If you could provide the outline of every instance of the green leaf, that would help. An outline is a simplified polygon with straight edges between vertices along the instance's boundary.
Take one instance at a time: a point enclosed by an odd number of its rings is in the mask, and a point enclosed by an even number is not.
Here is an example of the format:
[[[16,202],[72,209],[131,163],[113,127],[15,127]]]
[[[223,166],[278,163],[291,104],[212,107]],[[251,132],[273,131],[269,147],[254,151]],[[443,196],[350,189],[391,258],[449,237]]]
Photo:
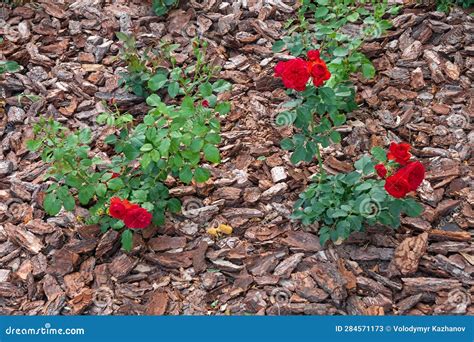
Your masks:
[[[293,152],[290,158],[290,161],[294,164],[296,164],[301,161],[305,160],[306,156],[306,148],[305,150],[304,146],[300,146]]]
[[[343,114],[334,114],[330,116],[334,124],[334,126],[340,126],[346,122],[346,116]]]
[[[186,96],[183,100],[181,106],[181,111],[184,115],[189,116],[190,116],[195,112],[195,108],[193,98],[189,96]]]
[[[64,197],[62,201],[63,201],[63,205],[65,209],[65,210],[69,211],[73,211],[75,207],[75,202],[74,197],[70,194],[68,192],[68,195]]]
[[[107,187],[111,190],[116,191],[121,189],[124,187],[124,183],[121,178],[113,178],[107,182]]]
[[[95,193],[95,187],[91,185],[89,185],[79,189],[78,196],[79,200],[82,205],[87,205],[89,202],[93,197]]]
[[[221,141],[221,137],[216,133],[208,133],[205,138],[205,141],[210,143],[213,144],[219,144]]]
[[[324,233],[320,235],[320,242],[321,246],[324,246],[326,243],[330,238],[330,234],[328,233]]]
[[[166,75],[162,74],[157,74],[155,75],[149,79],[147,84],[149,89],[153,91],[156,91],[160,89],[165,86],[165,85],[168,81]]]
[[[179,84],[176,82],[171,82],[168,87],[168,93],[171,98],[175,98],[179,93]]]
[[[357,191],[362,191],[367,190],[372,188],[372,184],[369,183],[369,182],[365,182],[359,185],[354,189]]]
[[[153,145],[149,143],[147,143],[143,145],[140,149],[140,151],[144,152],[148,152],[152,150],[153,150]]]
[[[211,175],[209,170],[199,167],[195,169],[194,176],[194,180],[195,178],[196,182],[201,183],[205,182],[210,178],[210,174]]]
[[[403,202],[403,210],[407,216],[414,217],[420,216],[423,212],[424,211],[424,207],[419,203],[413,199],[409,198],[410,199],[405,199]]]
[[[220,79],[213,83],[212,88],[213,86],[213,91],[217,93],[220,93],[227,90],[231,89],[231,83],[226,81],[222,79]]]
[[[322,18],[326,16],[329,12],[329,9],[325,7],[318,7],[318,8],[314,13],[314,17],[317,18]]]
[[[181,210],[181,203],[178,199],[174,198],[171,198],[168,202],[167,206],[169,210],[173,213],[179,213]]]
[[[207,97],[211,95],[213,90],[212,85],[208,82],[206,82],[199,85],[199,91],[200,91],[202,96],[205,97]]]
[[[83,182],[80,177],[77,176],[71,173],[67,175],[65,180],[66,184],[77,189],[79,189],[81,186]]]
[[[361,171],[363,174],[367,174],[371,172],[373,169],[374,164],[371,159],[368,155],[364,155],[364,156],[355,162],[354,165],[355,166],[357,170]]]
[[[333,55],[337,57],[343,57],[348,55],[349,51],[347,48],[343,47],[336,47],[333,51]]]
[[[330,136],[331,140],[335,143],[339,143],[341,140],[341,134],[339,132],[335,131],[331,131]]]
[[[54,193],[50,193],[46,195],[44,199],[43,206],[45,210],[48,215],[53,216],[57,215],[61,209],[62,205],[60,200],[58,199]]]
[[[225,115],[230,112],[231,108],[230,102],[225,101],[227,102],[222,102],[216,105],[215,110],[221,114],[221,115]]]
[[[371,153],[374,158],[379,161],[383,163],[385,163],[387,160],[387,156],[386,152],[383,148],[379,146],[376,146],[371,149]]]
[[[353,13],[349,15],[346,17],[348,21],[353,22],[357,21],[359,18],[359,13],[357,12],[353,12]]]
[[[370,79],[374,77],[376,72],[376,71],[372,63],[366,63],[362,64],[362,72],[363,76],[367,79]]]
[[[292,140],[290,138],[286,138],[282,140],[281,140],[280,144],[282,149],[287,150],[292,150],[294,148],[294,144]]]
[[[213,145],[209,144],[206,144],[203,150],[205,159],[210,162],[215,163],[219,163],[220,161],[220,153],[218,148]]]
[[[125,42],[129,40],[131,38],[128,35],[122,32],[115,32],[115,34],[119,40]]]
[[[272,51],[276,53],[282,51],[286,44],[283,40],[277,40],[279,41],[275,41],[272,47]]]
[[[26,144],[27,148],[31,151],[34,152],[38,150],[41,146],[43,142],[44,141],[38,140],[28,140]]]
[[[122,232],[121,239],[121,243],[122,247],[125,251],[129,252],[132,250],[133,244],[133,234],[131,230],[130,229],[126,229],[126,230]]]
[[[151,95],[147,97],[146,102],[149,106],[156,107],[160,105],[161,103],[161,98],[156,94],[151,94]]]
[[[179,173],[179,177],[182,182],[186,184],[189,184],[192,180],[193,174],[191,168],[190,169],[189,165],[185,165],[180,171]]]
[[[101,183],[100,183],[96,185],[96,192],[97,196],[102,197],[104,197],[107,191],[107,186],[105,184]]]

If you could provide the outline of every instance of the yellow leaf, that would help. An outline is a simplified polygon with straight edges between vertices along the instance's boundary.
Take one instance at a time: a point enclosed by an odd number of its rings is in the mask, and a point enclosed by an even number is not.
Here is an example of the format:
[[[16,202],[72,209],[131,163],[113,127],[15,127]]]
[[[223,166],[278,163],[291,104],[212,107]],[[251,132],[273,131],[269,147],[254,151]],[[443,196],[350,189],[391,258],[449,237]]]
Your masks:
[[[223,224],[220,224],[217,229],[220,232],[226,235],[231,235],[233,230],[231,226]]]
[[[207,233],[212,236],[212,237],[217,238],[219,234],[217,229],[215,228],[209,228],[208,230],[207,228]]]

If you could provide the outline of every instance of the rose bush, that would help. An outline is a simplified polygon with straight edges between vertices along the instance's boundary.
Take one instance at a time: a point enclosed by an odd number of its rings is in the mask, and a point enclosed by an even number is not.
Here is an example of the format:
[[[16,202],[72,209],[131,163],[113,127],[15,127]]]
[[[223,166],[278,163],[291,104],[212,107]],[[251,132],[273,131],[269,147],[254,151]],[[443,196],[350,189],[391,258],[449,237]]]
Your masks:
[[[122,232],[122,246],[129,251],[132,246],[132,230],[145,228],[152,223],[158,225],[164,223],[166,211],[178,212],[182,209],[179,200],[170,197],[166,182],[169,176],[186,184],[207,181],[211,173],[202,163],[219,163],[220,123],[219,119],[230,111],[230,103],[218,100],[217,95],[229,88],[229,83],[214,78],[216,69],[204,61],[205,53],[198,42],[194,42],[193,47],[196,54],[196,64],[183,71],[170,60],[171,70],[161,68],[150,75],[149,82],[143,85],[149,110],[141,119],[135,119],[129,114],[104,113],[97,117],[98,123],[112,128],[114,132],[105,138],[106,155],[97,154],[96,137],[88,127],[73,132],[52,119],[41,119],[34,127],[35,139],[28,141],[28,148],[32,151],[39,151],[43,160],[50,165],[46,178],[52,181],[46,192],[43,204],[45,211],[52,216],[56,215],[62,210],[73,211],[77,202],[88,209],[87,223],[100,225],[103,231],[112,228]]]
[[[292,218],[301,220],[305,224],[319,222],[321,226],[318,232],[322,245],[330,239],[334,242],[340,242],[347,238],[352,232],[364,230],[365,226],[369,226],[379,223],[395,228],[400,225],[400,215],[417,216],[422,213],[423,207],[412,198],[407,196],[409,192],[416,190],[424,178],[424,167],[419,161],[413,161],[402,167],[397,163],[389,159],[384,149],[377,147],[372,150],[372,157],[364,156],[354,164],[356,171],[345,174],[330,175],[320,174],[314,177],[314,182],[300,195],[300,199],[295,202]]]
[[[424,166],[419,162],[411,160],[410,145],[406,143],[392,143],[387,154],[382,148],[372,149],[373,157],[364,156],[355,163],[356,171],[346,174],[326,175],[322,164],[321,148],[327,147],[332,143],[339,143],[342,137],[337,128],[346,122],[346,114],[357,108],[355,101],[355,88],[349,80],[354,73],[361,72],[363,77],[370,78],[375,75],[375,70],[368,58],[358,51],[364,39],[378,37],[390,26],[390,22],[383,18],[386,12],[395,13],[398,7],[388,8],[386,3],[372,2],[371,11],[352,0],[346,1],[333,0],[315,1],[303,0],[296,25],[290,29],[291,35],[274,44],[273,49],[276,53],[286,48],[295,58],[288,61],[279,61],[275,67],[275,76],[281,79],[288,92],[294,99],[281,105],[284,109],[276,118],[277,124],[292,126],[295,132],[292,136],[281,141],[282,148],[293,152],[289,159],[294,163],[319,161],[319,173],[296,202],[292,217],[306,224],[317,222],[321,225],[319,235],[323,244],[329,239],[339,242],[348,237],[351,232],[362,230],[365,226],[377,223],[398,227],[402,213],[412,216],[420,215],[423,208],[412,198],[405,197],[420,185],[424,177]],[[363,29],[351,36],[344,32],[345,25],[356,22]]]

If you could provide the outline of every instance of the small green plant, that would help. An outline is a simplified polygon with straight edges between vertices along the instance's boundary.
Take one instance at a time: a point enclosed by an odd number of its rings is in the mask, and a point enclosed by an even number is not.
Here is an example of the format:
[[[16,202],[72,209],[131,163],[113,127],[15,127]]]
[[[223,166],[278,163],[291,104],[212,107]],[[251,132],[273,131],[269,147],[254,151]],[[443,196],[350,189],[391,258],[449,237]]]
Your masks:
[[[0,61],[0,74],[9,73],[13,73],[19,71],[21,68],[17,62],[13,61]]]
[[[207,42],[196,39],[192,42],[193,51],[195,63],[185,68],[179,67],[173,53],[180,45],[161,42],[157,49],[146,49],[140,53],[137,48],[135,38],[119,32],[117,36],[123,45],[119,56],[127,65],[127,72],[122,74],[121,84],[138,96],[146,97],[153,93],[157,93],[163,96],[167,95],[172,99],[182,95],[192,96],[198,89],[201,84],[208,82],[219,73],[219,67],[210,64],[205,62]],[[229,84],[219,80],[215,87],[222,91],[229,89]]]
[[[204,68],[196,68],[201,74],[186,73],[193,79],[187,80],[182,77],[158,78],[156,73],[149,80],[147,103],[151,108],[140,123],[133,124],[133,116],[115,111],[100,114],[97,118],[98,124],[106,124],[116,129],[116,133],[111,134],[105,138],[105,143],[112,147],[107,158],[101,159],[92,152],[95,140],[90,129],[85,128],[72,133],[56,121],[43,119],[34,127],[35,139],[28,141],[27,146],[32,151],[40,151],[43,161],[51,165],[46,177],[53,182],[47,189],[43,205],[46,212],[52,216],[57,215],[62,208],[69,211],[74,210],[76,202],[88,208],[90,216],[86,222],[90,224],[99,224],[104,231],[110,228],[122,231],[122,246],[130,251],[132,235],[130,228],[144,228],[149,224],[148,215],[153,224],[163,224],[166,210],[177,213],[181,208],[179,200],[170,197],[165,181],[170,175],[188,185],[191,181],[204,182],[210,178],[210,171],[201,165],[203,161],[214,164],[220,162],[220,154],[217,146],[220,142],[220,118],[231,110],[230,103],[217,101],[217,94],[229,88],[229,84],[221,80],[209,81],[216,75],[202,74]],[[179,85],[171,105],[167,103],[158,95],[163,87],[167,86],[175,82]],[[199,55],[197,59],[204,64],[203,56]],[[130,217],[134,212],[139,216]]]
[[[180,0],[153,0],[152,3],[152,8],[156,15],[160,16],[165,14],[172,8],[177,6],[179,1]]]
[[[376,158],[366,155],[354,163],[356,171],[345,174],[329,175],[322,173],[316,176],[313,183],[300,195],[300,199],[295,203],[292,218],[301,220],[303,224],[320,223],[319,233],[321,244],[325,244],[329,239],[335,242],[342,241],[348,238],[351,233],[364,230],[365,226],[372,226],[377,223],[397,228],[400,224],[400,217],[401,213],[411,216],[419,216],[424,208],[412,198],[394,198],[391,193],[398,195],[385,185],[393,182],[389,176],[386,180],[378,178],[374,167],[380,162],[385,163],[392,168],[396,168],[396,163],[392,161],[388,162],[386,152],[378,146],[371,151]],[[422,181],[423,176],[417,175],[416,183]],[[398,177],[405,171],[397,171],[394,177]],[[404,178],[409,178],[405,173]]]
[[[450,11],[453,6],[457,5],[462,7],[463,8],[469,8],[473,6],[474,6],[474,0],[438,0],[437,3],[437,11],[441,11],[447,13]]]

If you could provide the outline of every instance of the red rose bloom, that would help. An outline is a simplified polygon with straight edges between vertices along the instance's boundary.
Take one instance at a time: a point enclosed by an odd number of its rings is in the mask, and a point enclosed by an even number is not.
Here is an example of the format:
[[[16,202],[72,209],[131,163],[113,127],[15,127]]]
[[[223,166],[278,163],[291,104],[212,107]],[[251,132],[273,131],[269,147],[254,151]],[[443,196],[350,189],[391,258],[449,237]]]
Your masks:
[[[378,164],[374,167],[379,177],[384,178],[385,178],[386,174],[387,174],[387,170],[384,164]]]
[[[309,61],[315,61],[320,60],[320,54],[319,50],[311,50],[307,52],[307,57]]]
[[[145,209],[137,206],[132,208],[127,211],[123,220],[125,224],[128,228],[142,229],[147,227],[151,222],[152,218],[152,214]]]
[[[209,108],[209,102],[207,100],[203,100],[202,102],[202,106],[207,108],[208,106]]]
[[[422,182],[425,176],[425,169],[422,163],[418,161],[410,163],[408,165],[398,171],[407,181],[409,185],[410,189],[410,191],[415,191]]]
[[[311,67],[311,75],[313,79],[313,82],[314,86],[318,87],[320,86],[331,77],[331,74],[328,69],[324,61],[322,60],[318,60],[310,63]]]
[[[393,141],[390,145],[388,154],[387,155],[388,159],[393,160],[394,160],[401,165],[406,165],[408,161],[411,157],[411,155],[409,152],[410,148],[411,150],[411,145],[407,143],[403,143],[403,142],[398,144],[394,142]]]
[[[410,186],[407,180],[403,175],[398,172],[397,173],[393,175],[388,177],[386,180],[385,186],[384,186],[386,191],[391,195],[396,198],[403,198],[410,190]]]
[[[276,65],[275,70],[275,76],[282,78],[283,83],[286,88],[293,89],[299,91],[305,90],[308,81],[310,77],[310,74],[308,70],[308,66],[307,62],[300,58],[296,58],[285,62],[280,62]]]
[[[278,62],[274,69],[276,78],[277,77],[282,77],[283,72],[285,68],[286,62],[282,61],[281,61],[279,62]]]
[[[121,199],[117,197],[113,197],[110,201],[109,212],[110,216],[111,216],[118,219],[122,219],[127,211],[127,209],[126,205]]]

